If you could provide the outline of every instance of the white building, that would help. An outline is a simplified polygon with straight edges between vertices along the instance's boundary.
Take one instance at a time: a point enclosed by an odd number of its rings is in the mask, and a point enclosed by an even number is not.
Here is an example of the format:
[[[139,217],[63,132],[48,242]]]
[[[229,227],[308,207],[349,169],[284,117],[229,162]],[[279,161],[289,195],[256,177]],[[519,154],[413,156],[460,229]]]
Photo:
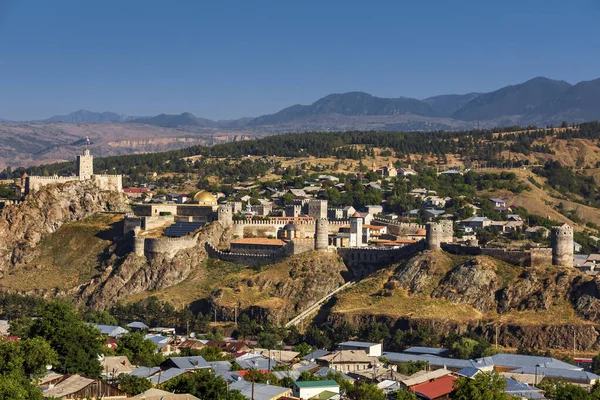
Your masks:
[[[364,350],[368,356],[373,357],[380,357],[383,352],[383,347],[382,343],[377,343],[354,341],[349,341],[338,344],[338,348],[341,350]]]

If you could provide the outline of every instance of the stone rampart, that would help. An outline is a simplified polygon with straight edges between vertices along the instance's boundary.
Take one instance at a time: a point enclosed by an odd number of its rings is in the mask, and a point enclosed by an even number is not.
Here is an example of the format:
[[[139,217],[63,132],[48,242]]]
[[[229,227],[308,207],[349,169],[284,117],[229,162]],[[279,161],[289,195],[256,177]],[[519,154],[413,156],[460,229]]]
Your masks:
[[[285,258],[285,253],[289,250],[284,247],[281,252],[271,255],[247,253],[236,253],[225,251],[220,251],[206,241],[205,247],[210,258],[218,259],[224,261],[245,265],[266,265],[275,263]]]
[[[414,223],[410,223],[388,219],[384,217],[376,215],[373,220],[375,222],[387,226],[388,232],[391,234],[400,236],[408,234],[413,234],[417,231],[421,229],[426,229],[425,225]]]
[[[54,184],[64,183],[81,180],[75,175],[66,177],[54,175],[56,176],[30,176],[26,178],[26,183],[27,193],[38,190],[42,187],[47,185]]]
[[[552,265],[552,248],[543,248],[527,250],[516,250],[489,248],[474,246],[467,246],[459,244],[442,244],[442,249],[452,254],[473,256],[480,255],[486,255],[509,263],[514,265],[525,266]]]
[[[98,175],[92,175],[91,180],[98,186],[100,190],[113,191],[117,191],[122,192],[122,175],[114,175],[100,174]]]
[[[249,220],[244,221],[233,221],[232,228],[232,233],[236,238],[253,237],[266,237],[270,236],[277,237],[277,231],[291,221],[283,220]],[[314,220],[300,220],[292,222],[296,228],[296,236],[299,238],[314,238],[316,225]],[[328,233],[333,234],[337,233],[341,227],[349,224],[348,220],[338,220],[334,221],[328,221]]]
[[[342,258],[355,277],[360,277],[365,276],[381,268],[408,258],[425,249],[425,241],[422,240],[415,243],[395,248],[367,247],[357,247],[339,248],[338,253]]]
[[[190,238],[186,237],[182,238],[174,238],[161,237],[157,238],[145,238],[144,243],[144,254],[149,259],[164,255],[171,259],[177,252],[194,247],[197,242],[197,237]]]

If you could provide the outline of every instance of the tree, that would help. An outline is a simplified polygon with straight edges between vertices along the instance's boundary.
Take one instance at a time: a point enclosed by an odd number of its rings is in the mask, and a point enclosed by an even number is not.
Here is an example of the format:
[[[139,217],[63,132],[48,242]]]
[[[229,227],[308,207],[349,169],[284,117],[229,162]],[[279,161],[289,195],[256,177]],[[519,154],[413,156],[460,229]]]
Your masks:
[[[364,382],[360,382],[355,385],[350,384],[346,385],[346,389],[347,397],[352,400],[386,400],[386,397],[383,391],[373,384],[369,384]]]
[[[456,358],[465,359],[470,359],[473,355],[479,343],[476,340],[464,337],[458,341],[453,343],[451,349],[453,354]]]
[[[303,357],[315,351],[316,349],[312,346],[304,342],[302,342],[294,347],[294,351],[299,352],[299,357]]]
[[[133,364],[147,366],[151,367],[159,365],[164,359],[162,355],[158,353],[156,344],[150,340],[145,338],[141,332],[123,334],[119,340],[119,344],[117,348],[117,354],[120,355],[127,356],[128,358]]]
[[[229,391],[226,383],[222,378],[207,370],[200,370],[190,375],[181,375],[166,382],[163,386],[165,390],[176,393],[188,393],[202,400],[246,400],[245,396],[241,395],[240,391]]]
[[[152,387],[152,383],[146,378],[128,374],[119,374],[119,388],[131,396],[135,396],[148,390]]]
[[[42,394],[40,389],[36,385],[32,384],[31,379],[42,376],[46,371],[46,366],[51,365],[57,361],[57,356],[47,342],[40,338],[34,338],[20,341],[0,342],[0,400],[16,400],[43,399]]]
[[[561,400],[579,400],[596,399],[598,392],[597,387],[596,389],[592,388],[592,395],[590,396],[587,391],[583,388],[574,384],[569,383],[569,382],[544,379],[538,386],[539,388],[544,390],[545,395],[548,399]]]
[[[393,392],[391,395],[391,399],[396,400],[417,400],[417,399],[416,395],[412,392],[405,390],[400,390]]]
[[[453,400],[507,400],[512,398],[503,391],[507,384],[504,377],[495,372],[493,373],[479,373],[472,379],[461,377],[455,383],[455,387],[450,396]]]
[[[104,352],[103,340],[99,331],[83,321],[81,317],[68,304],[60,302],[52,302],[43,307],[40,312],[40,317],[34,321],[28,333],[28,337],[40,337],[46,340],[56,352],[58,356],[55,368],[58,372],[69,373],[76,373],[92,377],[98,377],[101,372],[101,367],[97,357]]]

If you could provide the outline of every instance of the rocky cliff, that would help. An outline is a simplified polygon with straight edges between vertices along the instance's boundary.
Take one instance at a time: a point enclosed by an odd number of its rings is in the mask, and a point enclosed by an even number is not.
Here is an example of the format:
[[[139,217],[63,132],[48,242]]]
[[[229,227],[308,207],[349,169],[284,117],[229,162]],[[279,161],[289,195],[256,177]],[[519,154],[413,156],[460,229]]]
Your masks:
[[[32,251],[44,237],[55,232],[65,223],[80,220],[100,212],[126,212],[129,208],[126,197],[122,193],[99,190],[91,181],[75,181],[67,183],[47,186],[27,196],[24,202],[18,205],[11,205],[4,208],[0,214],[0,272],[3,273],[14,265],[28,262],[32,256]]]
[[[485,256],[468,258],[451,256],[442,252],[434,253],[426,252],[398,265],[390,268],[357,284],[354,288],[340,296],[329,318],[334,325],[343,320],[359,325],[370,324],[377,320],[402,328],[414,327],[424,323],[434,327],[439,334],[476,330],[494,341],[497,330],[500,343],[512,347],[523,346],[557,348],[572,347],[575,334],[577,347],[581,349],[600,349],[600,278],[589,278],[573,268],[545,267],[516,267]]]
[[[196,246],[177,252],[174,257],[161,256],[148,259],[136,255],[132,253],[122,259],[116,258],[106,265],[101,274],[95,278],[81,290],[80,297],[87,305],[97,309],[104,309],[113,305],[127,297],[141,292],[162,290],[177,284],[188,278],[194,269],[198,269],[208,256],[205,249],[205,243],[209,242],[216,247],[227,247],[231,238],[231,232],[229,228],[224,228],[219,222],[215,221],[202,229],[198,233]]]

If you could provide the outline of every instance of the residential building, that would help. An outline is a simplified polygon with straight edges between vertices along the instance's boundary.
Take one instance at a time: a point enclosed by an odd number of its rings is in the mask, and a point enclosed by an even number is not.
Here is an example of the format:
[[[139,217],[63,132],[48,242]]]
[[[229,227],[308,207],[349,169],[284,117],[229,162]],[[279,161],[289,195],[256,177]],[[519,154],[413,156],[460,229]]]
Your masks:
[[[44,397],[50,397],[58,399],[77,399],[100,398],[127,398],[126,393],[102,380],[98,380],[84,377],[79,375],[65,375],[63,379],[42,392]]]
[[[234,390],[239,390],[243,395],[249,399],[253,398],[255,400],[276,400],[286,396],[291,396],[292,392],[292,389],[264,384],[254,383],[243,380],[242,380],[231,383],[228,388]]]
[[[377,358],[368,356],[368,354],[363,350],[338,350],[318,358],[316,360],[318,364],[340,372],[350,372],[364,370],[368,369],[372,364],[377,363]]]
[[[321,380],[319,381],[299,381],[295,382],[293,390],[293,395],[302,399],[310,399],[314,398],[324,392],[328,392],[336,394],[339,394],[340,390],[339,384],[334,380]]]
[[[368,356],[373,357],[380,357],[383,352],[383,343],[376,343],[356,341],[346,341],[338,345],[338,349],[343,350],[363,350]]]

